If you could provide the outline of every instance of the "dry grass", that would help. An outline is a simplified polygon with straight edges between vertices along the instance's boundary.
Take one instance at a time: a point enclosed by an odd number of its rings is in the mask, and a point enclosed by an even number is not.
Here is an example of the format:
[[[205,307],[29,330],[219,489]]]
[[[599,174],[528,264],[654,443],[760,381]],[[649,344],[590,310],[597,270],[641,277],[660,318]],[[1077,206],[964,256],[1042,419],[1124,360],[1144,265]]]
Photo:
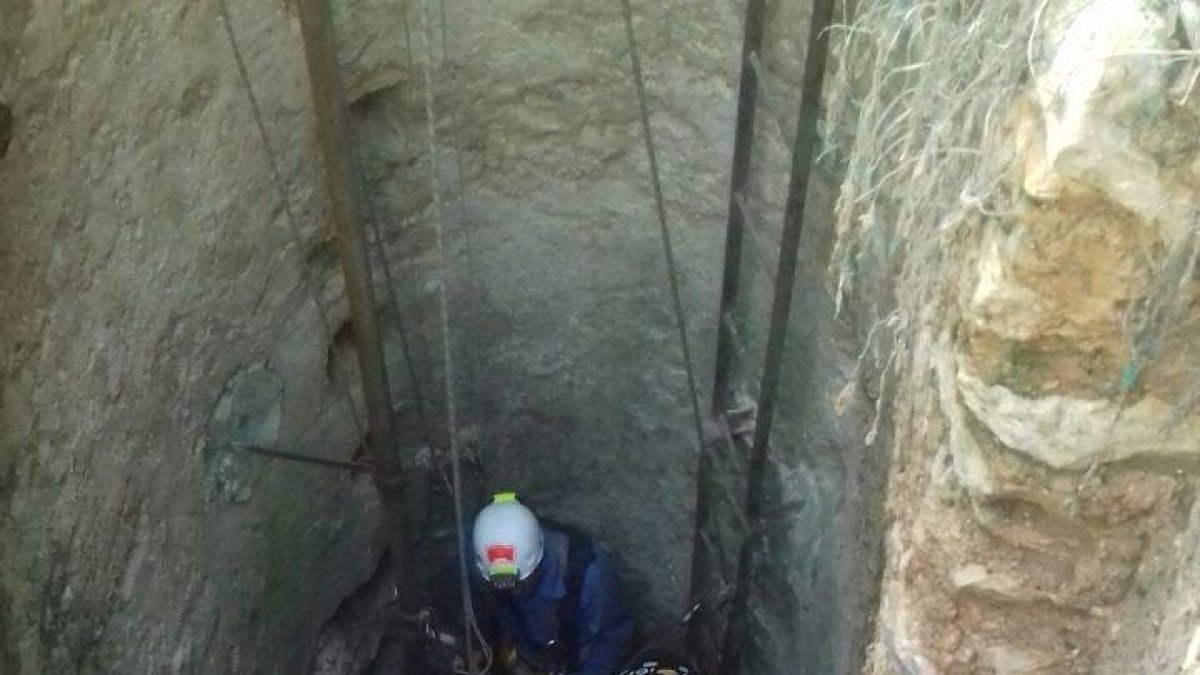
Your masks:
[[[1037,36],[1048,0],[929,0],[914,2],[862,0],[856,14],[831,28],[835,62],[831,76],[825,152],[846,169],[837,207],[838,240],[830,266],[838,312],[851,301],[857,310],[879,318],[867,337],[863,355],[884,378],[907,363],[909,344],[920,325],[935,320],[942,326],[953,325],[956,309],[943,291],[960,279],[952,265],[954,249],[985,221],[1010,214],[1019,196],[1014,179],[1011,116],[1048,48]],[[1147,364],[1157,355],[1163,335],[1184,317],[1200,251],[1200,240],[1195,229],[1169,246],[1150,289],[1131,308],[1125,322],[1130,348],[1128,363],[1121,375],[1121,392],[1129,394]],[[855,285],[867,273],[888,275],[894,279],[895,299],[869,296]],[[1157,57],[1196,65],[1196,49],[1119,55],[1123,57]]]
[[[1013,196],[1004,182],[1013,157],[996,142],[1027,77],[1029,40],[1038,12],[1039,0],[932,0],[910,4],[875,0],[860,3],[858,14],[831,28],[835,61],[830,92],[826,151],[846,168],[837,207],[838,240],[831,265],[838,312],[850,299],[879,320],[883,330],[871,330],[862,357],[872,359],[885,380],[906,361],[909,340],[925,308],[937,299],[947,279],[943,266],[947,251],[973,223],[1008,211]],[[895,275],[896,298],[870,298],[856,294],[856,283],[867,269]]]
[[[831,29],[835,59],[829,85],[825,153],[845,171],[836,211],[837,239],[830,271],[837,310],[874,318],[859,359],[859,367],[880,373],[879,404],[890,397],[886,386],[911,364],[916,336],[929,329],[935,336],[958,325],[957,285],[964,280],[958,265],[984,223],[1009,220],[1020,199],[1011,125],[1021,99],[1029,92],[1031,77],[1052,48],[1037,37],[1048,0],[860,0],[856,13]],[[1145,367],[1162,352],[1164,337],[1193,311],[1200,238],[1194,226],[1152,261],[1157,270],[1147,291],[1130,307],[1124,325],[1129,351],[1126,368],[1119,374],[1122,403],[1131,396]],[[1189,49],[1118,55],[1125,57],[1155,57],[1184,63],[1188,77],[1172,104],[1187,105],[1200,77],[1196,50]],[[890,672],[883,646],[877,642],[867,672]],[[872,292],[881,276],[890,282],[896,297],[882,297]],[[1200,384],[1179,402],[1191,410],[1200,404]],[[858,386],[854,377],[837,402],[839,408]],[[883,408],[879,408],[866,440],[873,441]],[[1095,672],[1120,669],[1108,664],[1095,666]],[[1139,665],[1128,665],[1126,672],[1139,672]]]

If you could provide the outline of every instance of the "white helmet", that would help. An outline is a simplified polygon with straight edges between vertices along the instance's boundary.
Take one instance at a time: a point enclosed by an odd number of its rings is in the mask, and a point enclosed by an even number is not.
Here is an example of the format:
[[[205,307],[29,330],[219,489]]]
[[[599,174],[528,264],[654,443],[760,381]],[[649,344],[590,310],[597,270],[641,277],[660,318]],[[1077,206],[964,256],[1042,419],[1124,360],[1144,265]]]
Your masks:
[[[497,588],[512,588],[517,582],[527,580],[533,573],[543,557],[543,541],[542,532],[537,519],[532,512],[518,501],[515,493],[507,492],[494,495],[492,502],[477,515],[474,526],[473,541],[477,567],[483,578]]]

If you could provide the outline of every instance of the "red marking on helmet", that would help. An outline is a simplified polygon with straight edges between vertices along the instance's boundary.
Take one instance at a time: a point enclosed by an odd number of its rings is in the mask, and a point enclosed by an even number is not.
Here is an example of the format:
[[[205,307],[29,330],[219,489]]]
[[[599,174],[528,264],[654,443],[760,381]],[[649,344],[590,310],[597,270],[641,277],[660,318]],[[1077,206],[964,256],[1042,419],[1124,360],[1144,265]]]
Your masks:
[[[488,563],[493,565],[503,563],[515,564],[516,560],[515,549],[515,545],[505,544],[494,544],[488,546],[486,550]]]

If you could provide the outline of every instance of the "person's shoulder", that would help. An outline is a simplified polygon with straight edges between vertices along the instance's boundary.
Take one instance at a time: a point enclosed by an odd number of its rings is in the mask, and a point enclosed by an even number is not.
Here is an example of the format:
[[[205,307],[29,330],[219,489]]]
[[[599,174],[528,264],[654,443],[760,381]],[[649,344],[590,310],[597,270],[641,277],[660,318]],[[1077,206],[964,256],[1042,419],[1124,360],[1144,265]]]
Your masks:
[[[552,528],[543,527],[543,545],[544,555],[548,558],[552,558],[561,564],[565,565],[570,546],[569,539],[565,534]]]
[[[552,536],[555,541],[566,542],[568,548],[578,551],[582,549],[593,550],[597,547],[593,538],[588,532],[575,526],[554,521],[542,523],[542,531],[548,544]]]
[[[539,519],[539,524],[544,532],[552,532],[573,538],[579,536],[588,536],[586,532],[581,528],[572,524],[549,518],[543,517]]]

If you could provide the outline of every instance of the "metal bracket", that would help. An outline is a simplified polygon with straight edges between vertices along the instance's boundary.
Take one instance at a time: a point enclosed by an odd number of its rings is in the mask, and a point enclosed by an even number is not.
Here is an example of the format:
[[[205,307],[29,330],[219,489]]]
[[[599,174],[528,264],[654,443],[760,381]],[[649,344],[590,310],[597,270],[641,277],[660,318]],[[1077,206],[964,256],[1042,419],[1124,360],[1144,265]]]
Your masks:
[[[323,458],[251,446],[235,445],[231,446],[237,451],[260,456],[316,466],[324,468],[370,473],[377,473],[377,467],[373,464],[365,462],[350,462]]]

